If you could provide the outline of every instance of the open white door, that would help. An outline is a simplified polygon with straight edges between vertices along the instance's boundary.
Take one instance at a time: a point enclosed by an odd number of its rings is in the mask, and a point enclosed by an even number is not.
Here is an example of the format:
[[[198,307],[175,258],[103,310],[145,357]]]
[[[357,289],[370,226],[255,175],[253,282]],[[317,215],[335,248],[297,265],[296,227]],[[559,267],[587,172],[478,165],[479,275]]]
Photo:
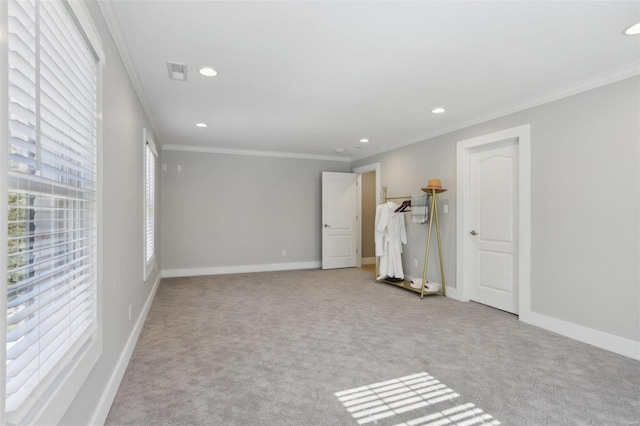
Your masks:
[[[351,173],[322,172],[322,269],[344,268],[357,266],[358,255],[357,248],[358,229],[359,219],[357,215],[358,200],[357,195],[357,186],[358,174]]]

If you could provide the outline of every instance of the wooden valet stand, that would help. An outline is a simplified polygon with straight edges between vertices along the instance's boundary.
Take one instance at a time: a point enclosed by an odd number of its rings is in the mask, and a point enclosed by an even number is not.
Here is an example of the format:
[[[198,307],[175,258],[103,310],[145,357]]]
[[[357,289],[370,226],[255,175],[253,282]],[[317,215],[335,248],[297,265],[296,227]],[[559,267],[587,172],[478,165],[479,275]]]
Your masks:
[[[429,221],[428,232],[422,282],[422,286],[420,296],[422,298],[426,295],[438,294],[446,297],[446,289],[443,263],[441,239],[437,208],[437,200],[438,194],[446,191],[447,189],[428,187],[420,189],[431,196],[431,202],[429,214]],[[435,225],[437,238],[439,262],[441,278],[441,289],[437,291],[425,291],[427,280],[428,261],[429,261],[431,238],[434,221],[435,219]]]

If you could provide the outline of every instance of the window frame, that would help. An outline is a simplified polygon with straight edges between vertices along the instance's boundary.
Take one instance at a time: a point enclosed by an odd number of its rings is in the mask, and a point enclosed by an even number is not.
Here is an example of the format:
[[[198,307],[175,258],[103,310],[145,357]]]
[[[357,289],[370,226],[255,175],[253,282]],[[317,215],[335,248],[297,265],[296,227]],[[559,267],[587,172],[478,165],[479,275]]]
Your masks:
[[[101,38],[86,6],[81,2],[59,0],[65,5],[78,28],[83,34],[88,45],[95,53],[97,60],[97,159],[97,187],[96,191],[97,215],[97,242],[96,311],[97,328],[93,335],[77,355],[75,361],[65,368],[52,383],[46,383],[39,385],[35,394],[40,400],[35,409],[28,413],[20,409],[8,419],[5,412],[6,354],[6,344],[7,332],[6,321],[0,321],[0,378],[3,383],[0,389],[0,424],[12,424],[8,421],[35,424],[58,424],[73,400],[79,392],[101,355],[103,346],[103,310],[102,306],[103,268],[103,127],[103,92],[105,57]],[[0,164],[8,165],[8,119],[8,2],[0,2],[0,135]],[[8,217],[4,213],[0,215],[0,232],[1,240],[6,242],[8,237]],[[8,194],[8,173],[1,172],[0,177],[0,193]],[[0,294],[0,309],[7,312],[7,293],[3,290]],[[0,245],[0,256],[2,263],[7,261],[8,251],[7,244]],[[0,197],[0,211],[6,212],[8,208],[8,198],[4,195]],[[7,282],[7,268],[3,266],[0,270],[0,282]]]
[[[145,128],[143,128],[143,218],[143,282],[147,281],[153,271],[156,267],[156,226],[157,222],[156,199],[157,177],[158,153],[157,148],[153,140],[151,133]],[[152,190],[153,194],[153,234],[154,247],[152,257],[147,261],[147,241],[148,237],[147,232],[148,209],[147,200],[147,183],[148,179],[147,160],[147,155],[151,155],[155,157],[154,166],[153,186]]]

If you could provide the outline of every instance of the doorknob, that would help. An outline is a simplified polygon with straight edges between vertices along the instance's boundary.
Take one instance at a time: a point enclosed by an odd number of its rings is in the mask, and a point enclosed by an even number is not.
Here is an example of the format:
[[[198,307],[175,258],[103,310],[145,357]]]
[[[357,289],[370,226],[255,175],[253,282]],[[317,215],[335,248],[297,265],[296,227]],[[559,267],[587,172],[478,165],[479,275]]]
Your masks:
[[[475,230],[473,230],[469,233],[474,236],[478,234]]]
[[[326,228],[330,227],[330,225],[326,224],[324,224],[325,229]]]

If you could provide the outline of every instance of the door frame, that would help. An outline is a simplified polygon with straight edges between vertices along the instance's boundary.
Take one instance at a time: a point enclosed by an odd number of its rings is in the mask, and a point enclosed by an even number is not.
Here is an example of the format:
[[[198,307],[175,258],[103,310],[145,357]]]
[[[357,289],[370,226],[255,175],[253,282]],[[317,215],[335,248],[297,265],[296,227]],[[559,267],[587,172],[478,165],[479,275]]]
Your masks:
[[[375,172],[375,194],[376,206],[381,204],[381,163],[379,162],[374,163],[358,167],[352,169],[352,173],[355,173],[359,174],[358,182],[357,205],[357,214],[360,219],[360,228],[358,232],[357,249],[359,254],[358,263],[358,267],[362,267],[362,230],[361,232],[362,224],[362,174],[373,171]]]
[[[518,300],[519,316],[521,321],[527,321],[531,312],[530,272],[531,268],[531,163],[530,124],[527,124],[457,142],[456,148],[457,156],[457,215],[456,219],[457,261],[456,271],[457,277],[457,293],[461,301],[469,301],[471,290],[465,279],[468,269],[465,256],[468,250],[468,240],[465,231],[467,229],[469,209],[465,207],[470,205],[470,188],[466,183],[470,177],[469,165],[471,150],[481,146],[488,146],[501,143],[507,140],[515,140],[518,146],[518,195],[519,239],[517,247],[518,253],[518,285],[519,295]]]

